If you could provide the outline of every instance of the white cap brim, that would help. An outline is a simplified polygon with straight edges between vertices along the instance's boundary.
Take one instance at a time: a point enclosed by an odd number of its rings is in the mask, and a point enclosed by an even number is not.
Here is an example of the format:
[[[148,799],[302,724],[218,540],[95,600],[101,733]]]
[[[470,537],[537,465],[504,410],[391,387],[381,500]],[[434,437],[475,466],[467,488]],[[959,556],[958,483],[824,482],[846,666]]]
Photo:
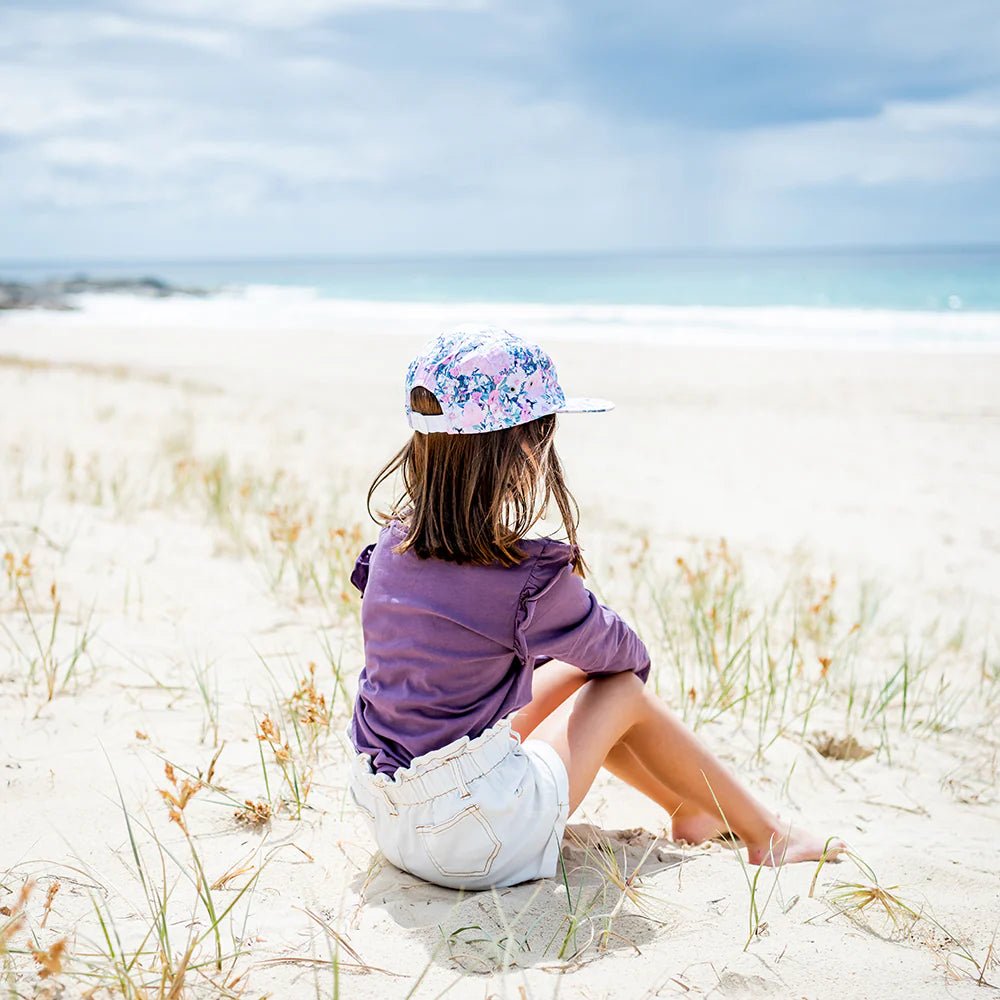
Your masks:
[[[565,399],[565,405],[555,412],[562,413],[606,412],[614,409],[615,404],[609,400],[589,397],[574,397]]]

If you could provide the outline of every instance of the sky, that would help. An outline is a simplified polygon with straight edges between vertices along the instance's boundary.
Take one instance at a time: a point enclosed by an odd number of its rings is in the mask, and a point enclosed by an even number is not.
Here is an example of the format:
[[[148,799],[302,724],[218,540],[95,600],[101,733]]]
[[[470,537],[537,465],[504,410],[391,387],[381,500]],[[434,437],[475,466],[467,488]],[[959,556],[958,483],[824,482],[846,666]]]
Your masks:
[[[0,10],[0,258],[45,260],[579,252],[1000,242],[1000,9],[995,0],[822,0],[685,0],[112,0],[52,2],[4,0]]]

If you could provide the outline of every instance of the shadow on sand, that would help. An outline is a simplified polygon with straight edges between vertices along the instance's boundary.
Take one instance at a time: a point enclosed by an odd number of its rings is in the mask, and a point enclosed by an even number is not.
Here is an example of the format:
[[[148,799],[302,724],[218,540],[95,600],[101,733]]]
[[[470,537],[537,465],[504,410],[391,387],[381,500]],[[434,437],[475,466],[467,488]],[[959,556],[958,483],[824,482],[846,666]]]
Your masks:
[[[625,950],[640,953],[643,945],[670,923],[663,900],[644,884],[644,877],[694,861],[697,857],[643,829],[606,830],[586,824],[570,824],[563,840],[562,869],[554,878],[483,892],[462,892],[431,885],[383,862],[373,874],[356,879],[352,888],[363,897],[362,907],[382,911],[394,925],[407,931],[406,940],[420,943],[427,952],[427,964],[472,974],[491,975],[509,968],[539,968],[566,969],[600,959],[604,954]]]

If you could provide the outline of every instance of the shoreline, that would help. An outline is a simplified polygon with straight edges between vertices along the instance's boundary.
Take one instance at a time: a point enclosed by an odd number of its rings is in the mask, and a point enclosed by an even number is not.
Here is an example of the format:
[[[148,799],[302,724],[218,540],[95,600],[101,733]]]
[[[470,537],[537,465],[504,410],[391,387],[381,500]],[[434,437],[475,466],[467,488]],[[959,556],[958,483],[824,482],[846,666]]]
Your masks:
[[[1000,311],[934,311],[784,306],[755,307],[558,304],[531,302],[459,302],[393,301],[324,297],[314,287],[253,284],[242,289],[215,291],[196,297],[180,294],[155,299],[120,293],[92,293],[72,296],[70,311],[10,310],[0,314],[0,344],[19,329],[27,333],[74,329],[187,328],[211,329],[220,334],[271,329],[278,333],[329,331],[350,326],[357,335],[390,334],[430,338],[442,327],[493,323],[535,339],[660,348],[809,352],[994,355],[1000,353]]]

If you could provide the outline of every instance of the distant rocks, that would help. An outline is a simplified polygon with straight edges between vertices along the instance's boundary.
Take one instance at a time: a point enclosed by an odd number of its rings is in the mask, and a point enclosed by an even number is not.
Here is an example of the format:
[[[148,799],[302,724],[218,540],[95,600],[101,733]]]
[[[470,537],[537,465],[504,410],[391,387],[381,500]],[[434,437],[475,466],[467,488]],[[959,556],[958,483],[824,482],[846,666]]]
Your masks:
[[[0,281],[0,310],[27,309],[35,308],[56,309],[68,309],[73,308],[57,293],[49,291],[47,285],[35,285],[19,282]]]
[[[151,298],[163,298],[179,295],[204,297],[211,293],[203,289],[173,285],[161,279],[150,276],[131,278],[91,278],[84,275],[78,275],[65,279],[51,279],[36,283],[0,280],[0,310],[37,309],[71,310],[79,307],[71,300],[73,296],[89,293],[108,293],[129,294]]]

